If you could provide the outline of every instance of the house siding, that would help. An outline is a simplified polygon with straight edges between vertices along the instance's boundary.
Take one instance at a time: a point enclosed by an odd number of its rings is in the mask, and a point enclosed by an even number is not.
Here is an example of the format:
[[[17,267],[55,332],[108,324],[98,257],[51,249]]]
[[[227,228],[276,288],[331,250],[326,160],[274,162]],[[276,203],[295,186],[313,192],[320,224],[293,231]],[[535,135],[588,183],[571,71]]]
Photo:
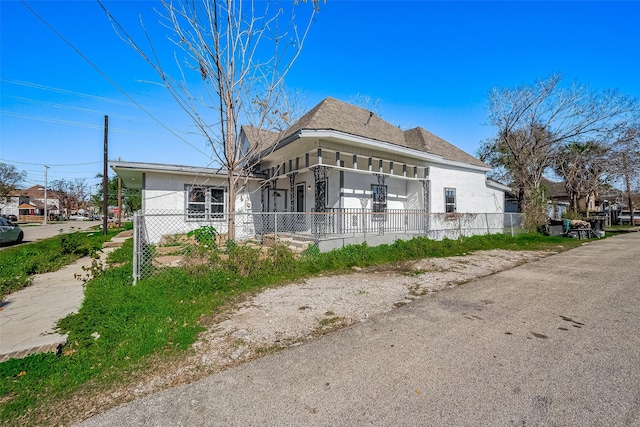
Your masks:
[[[445,213],[445,205],[444,200],[445,188],[452,188],[456,189],[456,211],[462,213],[500,213],[504,212],[504,196],[502,191],[492,189],[486,186],[485,173],[466,170],[454,167],[432,167],[430,171],[431,191],[431,211],[435,213]]]
[[[14,215],[19,216],[19,211],[18,207],[19,205],[19,197],[14,196],[10,196],[5,199],[0,199],[0,215]]]
[[[150,242],[156,244],[161,242],[164,236],[183,233],[205,226],[213,225],[219,233],[227,233],[228,229],[227,217],[214,221],[201,221],[188,219],[185,213],[186,208],[185,189],[186,185],[197,185],[227,187],[227,180],[223,177],[176,175],[164,173],[146,172],[145,177],[145,185],[142,191],[142,196],[145,201],[145,216],[147,235]],[[236,213],[248,213],[260,207],[260,194],[257,184],[251,182],[236,193]],[[242,218],[236,232],[239,239],[253,237],[255,233],[254,221],[247,222],[246,218]],[[224,197],[229,197],[226,189]],[[184,213],[177,217],[175,213]]]

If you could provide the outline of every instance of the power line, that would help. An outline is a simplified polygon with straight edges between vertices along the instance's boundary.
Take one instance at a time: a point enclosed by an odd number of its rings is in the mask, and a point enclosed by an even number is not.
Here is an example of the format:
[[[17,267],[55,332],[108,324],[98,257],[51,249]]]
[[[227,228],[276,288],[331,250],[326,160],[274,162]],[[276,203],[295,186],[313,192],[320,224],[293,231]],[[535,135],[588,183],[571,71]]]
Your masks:
[[[52,87],[30,82],[8,79],[0,79],[0,81],[11,84],[34,88],[43,90],[72,95],[119,105],[130,106],[137,106],[136,104],[124,101],[78,92],[65,89]],[[44,21],[44,20],[27,6],[27,8],[39,18]],[[46,25],[58,34],[56,31],[45,22]],[[74,49],[78,53],[79,53],[75,48]],[[67,41],[63,38],[65,42]],[[83,57],[83,59],[87,59]]]
[[[90,65],[102,76],[132,102],[141,109],[155,121],[170,132],[179,139],[195,150],[208,157],[208,154],[198,148],[172,130],[152,114],[111,79],[96,65],[88,58],[76,47],[63,36],[50,24],[29,6],[24,0],[19,1],[34,15],[41,21],[70,47],[84,60]],[[99,3],[104,8],[104,6],[100,3]],[[111,18],[110,13],[109,16]]]
[[[25,114],[17,113],[5,110],[0,110],[0,113],[11,116],[19,118],[41,121],[50,123],[63,124],[92,129],[102,129],[102,125],[91,124],[66,120],[35,116]],[[137,135],[144,136],[151,136],[162,137],[163,135],[158,134],[154,134],[115,128],[111,128],[110,130],[117,133]]]
[[[56,168],[55,172],[58,173],[63,173],[67,174],[72,173],[70,174],[79,173],[88,173],[85,171],[79,171],[61,170],[57,170]],[[39,173],[43,171],[41,171],[30,169],[23,169],[23,171],[31,173],[31,172],[35,173]],[[48,162],[47,165],[49,165]]]
[[[104,112],[93,109],[72,106],[60,104],[39,100],[10,95],[5,95],[6,98],[12,98],[17,100],[51,107],[68,110],[85,112],[89,113],[104,114]],[[114,117],[124,119],[136,120],[151,121],[147,118],[134,117],[110,113],[110,117]]]
[[[73,164],[57,164],[47,163],[48,166],[80,166],[98,164],[102,164],[101,160],[96,162],[81,163]],[[14,161],[6,159],[1,159],[0,157],[0,161],[6,162],[9,163],[21,164],[37,166],[44,166],[44,164],[40,163],[33,163]]]

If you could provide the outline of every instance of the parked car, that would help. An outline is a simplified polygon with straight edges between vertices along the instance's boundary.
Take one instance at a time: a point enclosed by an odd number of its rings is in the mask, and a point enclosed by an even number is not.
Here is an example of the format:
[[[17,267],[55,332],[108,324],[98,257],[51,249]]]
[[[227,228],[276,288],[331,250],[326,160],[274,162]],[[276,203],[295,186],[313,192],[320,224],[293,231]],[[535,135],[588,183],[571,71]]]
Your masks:
[[[1,216],[5,218],[12,222],[16,222],[18,221],[18,217],[17,216],[12,214],[7,214],[9,215],[3,215]]]
[[[15,225],[10,221],[5,218],[0,217],[0,244],[9,243],[14,242],[21,243],[24,237],[24,234],[21,228]]]
[[[630,211],[621,211],[619,215],[618,216],[618,224],[621,225],[631,225],[631,216]],[[634,213],[633,219],[634,225],[640,225],[640,212],[636,211]]]

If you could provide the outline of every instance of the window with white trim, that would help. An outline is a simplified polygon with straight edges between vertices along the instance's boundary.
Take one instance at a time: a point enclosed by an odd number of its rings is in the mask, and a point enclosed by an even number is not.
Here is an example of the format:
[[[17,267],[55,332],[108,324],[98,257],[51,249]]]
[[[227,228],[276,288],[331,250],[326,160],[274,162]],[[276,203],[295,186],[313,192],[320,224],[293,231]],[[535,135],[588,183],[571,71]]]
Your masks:
[[[457,208],[456,207],[456,189],[454,188],[445,188],[444,190],[445,208],[445,212],[448,213],[452,213],[456,212]]]
[[[199,220],[203,221],[218,220],[224,219],[225,205],[225,191],[224,187],[185,185],[186,199],[186,212],[187,220]]]

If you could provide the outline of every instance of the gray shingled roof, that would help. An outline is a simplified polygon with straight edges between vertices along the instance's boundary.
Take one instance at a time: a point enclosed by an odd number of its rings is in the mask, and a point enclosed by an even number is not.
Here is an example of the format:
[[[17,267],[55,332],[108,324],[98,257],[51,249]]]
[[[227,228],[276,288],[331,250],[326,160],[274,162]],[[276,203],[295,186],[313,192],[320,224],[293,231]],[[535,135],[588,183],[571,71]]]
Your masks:
[[[441,138],[419,127],[406,131],[406,132],[387,122],[368,110],[331,98],[327,97],[303,116],[282,134],[284,139],[301,130],[333,130],[414,149],[441,156],[445,159],[480,166],[488,167],[485,163],[458,148]],[[260,135],[255,128],[244,127],[247,136],[253,145],[257,143],[255,139]],[[271,138],[278,135],[271,133]],[[263,140],[268,139],[261,135]],[[265,146],[261,142],[259,146]]]
[[[439,137],[420,127],[409,130],[405,132],[405,139],[408,147],[434,154],[441,156],[445,159],[466,163],[474,165],[488,167],[485,163]]]
[[[300,130],[307,129],[319,130],[320,129],[333,130],[399,145],[405,146],[404,135],[402,130],[383,120],[374,113],[362,108],[328,97],[303,116],[286,131],[284,135],[288,136]]]
[[[281,133],[271,131],[267,130],[261,130],[256,127],[252,126],[243,125],[242,130],[246,136],[252,148],[257,147],[254,152],[259,152],[275,145],[280,139]]]
[[[564,182],[555,182],[542,177],[541,184],[547,187],[547,197],[551,199],[568,199],[569,195]]]

